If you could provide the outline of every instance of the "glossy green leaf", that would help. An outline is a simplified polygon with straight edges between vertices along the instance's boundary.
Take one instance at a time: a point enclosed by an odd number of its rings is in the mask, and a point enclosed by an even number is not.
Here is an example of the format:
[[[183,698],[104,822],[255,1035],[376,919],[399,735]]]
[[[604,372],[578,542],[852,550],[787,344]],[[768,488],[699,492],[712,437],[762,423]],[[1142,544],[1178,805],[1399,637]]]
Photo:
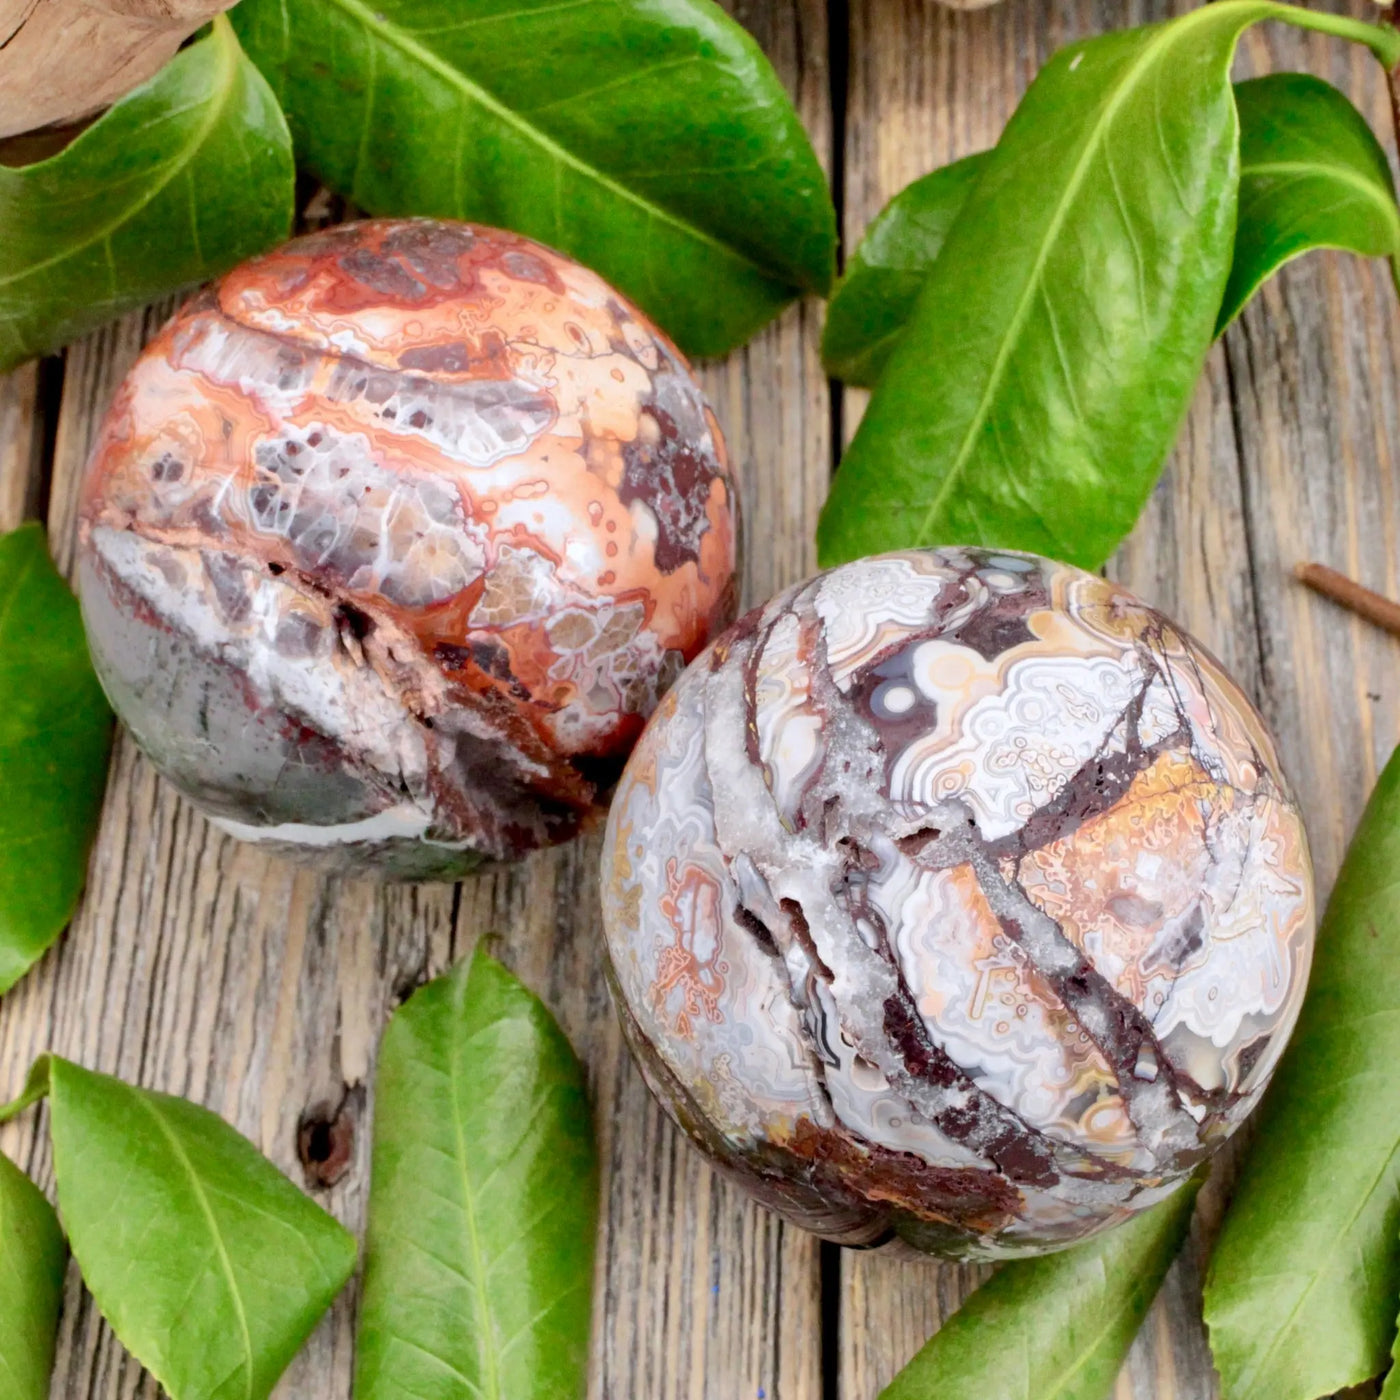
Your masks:
[[[50,1089],[50,1057],[42,1054],[32,1065],[20,1093],[15,1099],[0,1105],[0,1125],[9,1122],[48,1096]]]
[[[1400,216],[1387,157],[1367,123],[1344,95],[1325,82],[1302,73],[1281,73],[1237,84],[1235,92],[1240,118],[1240,186],[1238,224],[1233,264],[1217,323],[1222,332],[1262,283],[1290,259],[1316,248],[1335,248],[1369,256],[1400,255]]]
[[[121,100],[62,151],[46,160],[16,169],[0,167],[0,370],[52,349],[128,309],[176,289],[205,280],[287,236],[293,209],[294,173],[287,125],[265,82],[243,54],[228,22],[220,16],[208,36],[187,48],[151,79]]]
[[[352,1273],[357,1253],[353,1237],[278,1172],[249,1142],[212,1112],[181,1099],[146,1091],[53,1057],[49,1061],[51,1128],[59,1205],[84,1281],[120,1341],[153,1373],[173,1400],[262,1400]]]
[[[803,289],[825,294],[834,275],[835,218],[826,181],[804,130],[781,84],[752,38],[710,0],[478,0],[466,7],[453,0],[245,0],[232,14],[250,54],[263,67],[288,114],[300,158],[329,185],[372,213],[453,216],[517,230],[574,255],[634,299],[690,353],[717,356],[744,340]]]
[[[1400,1334],[1392,1348],[1390,1368],[1385,1377],[1378,1400],[1400,1400]]]
[[[421,989],[396,1013],[384,1037],[379,1064],[365,1286],[357,1351],[356,1400],[567,1400],[585,1393],[598,1182],[582,1071],[566,1039],[544,1006],[501,964],[479,951],[474,959]]]
[[[1390,256],[1400,249],[1400,220],[1386,156],[1368,125],[1342,93],[1308,74],[1281,73],[1235,85],[1241,157],[1237,225],[1232,264],[1216,326],[1219,335],[1256,291],[1285,261],[1317,248],[1338,248],[1369,256]],[[984,152],[931,172],[895,195],[876,218],[852,254],[829,305],[823,341],[823,361],[829,373],[852,385],[872,388],[912,315],[922,284],[987,157]]]
[[[67,1251],[55,1213],[41,1192],[5,1157],[0,1154],[0,1395],[6,1400],[48,1400]]]
[[[850,385],[872,388],[909,321],[925,280],[958,213],[987,162],[988,153],[980,153],[939,168],[908,185],[894,197],[874,219],[848,260],[828,306],[822,342],[822,360],[828,373]]]
[[[111,715],[91,667],[77,602],[51,562],[42,529],[29,524],[0,538],[0,793],[5,794],[0,806],[0,993],[11,987],[63,930],[71,918],[86,875],[88,853],[100,816],[112,724]]]
[[[1394,1071],[1400,1056],[1400,754],[1398,750],[1380,778],[1350,848],[1319,932],[1311,981],[1298,1026],[1260,1111],[1258,1134],[1246,1160],[1212,1258],[1205,1290],[1205,1314],[1225,1400],[1313,1400],[1374,1376],[1384,1368],[1395,1332],[1400,1286],[1400,1079]]]
[[[1255,0],[1221,0],[1160,25],[1106,34],[1058,52],[1031,85],[951,228],[839,471],[819,527],[819,558],[827,565],[880,550],[953,541],[1030,549],[1088,567],[1099,566],[1136,520],[1169,450],[1211,342],[1231,260],[1239,179],[1236,116],[1228,73],[1239,34],[1258,19],[1279,18],[1370,43],[1388,63],[1400,56],[1397,33],[1341,17]]]
[[[881,1395],[879,1400],[1106,1400],[1139,1327],[1187,1233],[1196,1191],[1194,1181],[1164,1202],[1124,1224],[1063,1252],[1002,1266],[930,1340]]]

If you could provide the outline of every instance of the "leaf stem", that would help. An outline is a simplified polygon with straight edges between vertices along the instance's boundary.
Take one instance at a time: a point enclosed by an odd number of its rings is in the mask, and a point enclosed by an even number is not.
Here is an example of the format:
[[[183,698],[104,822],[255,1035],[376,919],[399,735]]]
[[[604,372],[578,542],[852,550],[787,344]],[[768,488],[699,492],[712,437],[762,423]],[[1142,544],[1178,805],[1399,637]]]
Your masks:
[[[1295,569],[1295,576],[1308,587],[1391,633],[1400,637],[1400,604],[1360,584],[1328,566],[1317,563],[1299,563]]]
[[[37,1059],[32,1066],[20,1095],[8,1104],[0,1104],[0,1124],[8,1122],[48,1095],[50,1091],[50,1055],[44,1054]]]
[[[1400,32],[1388,24],[1378,25],[1346,16],[1316,11],[1289,4],[1280,3],[1273,7],[1272,17],[1300,28],[1313,30],[1365,45],[1391,76],[1400,63]]]

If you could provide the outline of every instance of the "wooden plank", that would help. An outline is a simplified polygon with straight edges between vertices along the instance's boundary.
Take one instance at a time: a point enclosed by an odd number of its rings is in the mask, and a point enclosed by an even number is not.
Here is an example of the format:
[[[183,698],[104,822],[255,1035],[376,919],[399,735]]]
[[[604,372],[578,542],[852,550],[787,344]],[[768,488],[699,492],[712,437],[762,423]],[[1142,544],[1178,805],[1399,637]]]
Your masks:
[[[1177,620],[1210,647],[1255,700],[1261,696],[1261,671],[1239,463],[1224,352],[1219,347],[1212,353],[1172,459],[1137,528],[1111,563],[1108,573]],[[1238,1149],[1222,1153],[1202,1194],[1190,1245],[1171,1270],[1126,1361],[1114,1394],[1118,1400],[1210,1400],[1216,1386],[1201,1314],[1201,1279]]]
[[[883,205],[910,181],[940,165],[993,145],[1029,78],[1022,60],[1024,23],[1031,13],[1018,5],[959,12],[920,0],[849,0],[849,61],[845,95],[843,239],[848,253]],[[840,1256],[838,1322],[838,1394],[842,1400],[871,1400],[988,1273],[989,1269],[900,1256],[890,1251],[842,1251]],[[864,391],[847,390],[842,397],[842,437],[849,443],[869,396]]]
[[[599,1269],[600,1346],[595,1347],[593,1395],[599,1400],[752,1400],[819,1400],[822,1390],[819,1244],[787,1226],[710,1170],[660,1112],[615,1036],[611,1014],[605,1016],[616,1065],[616,1083],[600,1094],[599,1116],[611,1115],[610,1185]],[[819,360],[820,308],[808,302],[794,308],[741,352],[702,369],[702,379],[725,431],[741,481],[745,604],[757,602],[814,570],[814,526],[827,489],[831,455],[828,386]],[[826,59],[827,24],[824,0],[757,0],[728,6],[758,39],[789,86],[818,152],[829,151],[831,135]],[[598,924],[591,843],[582,895],[592,924]],[[594,928],[587,941],[584,965],[595,976],[602,929]]]
[[[1012,5],[963,14],[921,4],[889,5],[880,0],[852,0],[846,143],[846,231],[848,248],[892,194],[932,168],[994,144],[1029,81],[1055,47],[1096,29],[1139,23],[1171,11],[1121,3],[1094,15],[1050,1],[1028,9]],[[1209,642],[1248,687],[1257,676],[1256,644],[1233,433],[1223,361],[1217,354],[1195,401],[1177,454],[1137,531],[1114,563],[1113,575],[1175,616]],[[986,1269],[846,1252],[842,1259],[840,1396],[845,1400],[871,1400],[986,1274]],[[1176,1267],[1120,1378],[1119,1397],[1195,1397],[1192,1376],[1209,1376],[1194,1259]],[[849,438],[866,396],[848,393],[843,428]]]
[[[1264,709],[1279,735],[1286,766],[1298,784],[1314,846],[1320,893],[1325,895],[1369,788],[1400,732],[1400,646],[1297,589],[1288,574],[1295,559],[1318,556],[1399,597],[1395,463],[1397,315],[1386,269],[1328,255],[1289,270],[1212,356],[1172,462],[1142,521],[1109,572],[1178,619],[1215,650]],[[847,246],[893,193],[934,166],[993,144],[1026,83],[1052,49],[1081,34],[1157,18],[1185,6],[1114,4],[1092,9],[1052,1],[957,15],[920,3],[852,0],[845,173]],[[842,1260],[840,1393],[844,1400],[870,1400],[976,1282],[974,1271],[846,1253]],[[1218,1392],[1200,1319],[1199,1274],[1232,1178],[1233,1152],[1220,1162],[1202,1199],[1192,1243],[1169,1277],[1118,1380],[1116,1400],[1208,1400]],[[1361,51],[1276,26],[1247,38],[1240,76],[1278,66],[1306,67],[1343,86],[1383,134],[1390,121],[1376,65]],[[865,396],[846,394],[844,436],[849,437]]]
[[[814,1400],[822,1394],[819,1249],[717,1179],[656,1108],[622,1047],[602,975],[596,881],[598,835],[454,887],[386,887],[322,877],[221,837],[166,786],[124,737],[119,740],[86,899],[70,933],[0,1006],[0,1097],[17,1085],[28,1063],[43,1049],[209,1105],[238,1126],[291,1177],[309,1181],[298,1158],[298,1127],[342,1113],[356,1129],[349,1170],[316,1197],[354,1230],[364,1223],[375,1047],[388,1010],[414,986],[465,954],[480,936],[498,934],[499,952],[549,1001],[588,1066],[605,1173],[590,1395],[668,1400],[761,1396]],[[816,355],[819,315],[798,306],[739,355],[703,372],[742,475],[747,524],[746,594],[755,600],[811,570],[811,538],[830,465],[828,389]],[[70,349],[54,454],[50,523],[56,558],[70,569],[76,487],[93,433],[114,387],[165,309],[124,320]],[[52,1394],[56,1397],[155,1397],[158,1389],[114,1340],[71,1270]],[[820,150],[830,146],[823,0],[779,0],[745,16],[790,84]],[[289,1400],[342,1400],[349,1395],[357,1292],[353,1286],[335,1305],[277,1391]],[[33,498],[12,464],[31,457],[32,371],[0,390],[0,481],[11,516]],[[48,1146],[37,1113],[0,1131],[0,1146],[50,1187]]]
[[[1400,645],[1300,586],[1290,576],[1295,562],[1317,558],[1392,596],[1400,596],[1400,492],[1395,444],[1400,441],[1400,314],[1385,265],[1322,253],[1293,264],[1248,309],[1226,341],[1246,483],[1246,505],[1258,608],[1267,715],[1280,735],[1286,764],[1305,811],[1320,888],[1329,888],[1373,782],[1400,735]],[[1242,73],[1304,67],[1346,91],[1390,148],[1388,100],[1378,67],[1363,50],[1273,24],[1247,34],[1240,65]],[[1331,6],[1373,19],[1375,11],[1360,1]]]
[[[11,530],[22,521],[37,516],[42,483],[42,420],[39,396],[39,366],[32,362],[0,378],[0,532]]]

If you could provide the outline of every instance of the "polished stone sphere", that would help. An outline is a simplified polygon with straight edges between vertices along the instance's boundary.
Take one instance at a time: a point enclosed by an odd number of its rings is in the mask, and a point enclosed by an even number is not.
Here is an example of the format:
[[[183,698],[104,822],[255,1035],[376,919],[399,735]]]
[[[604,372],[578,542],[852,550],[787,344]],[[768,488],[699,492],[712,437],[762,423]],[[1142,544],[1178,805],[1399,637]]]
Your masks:
[[[81,500],[81,594],[94,661],[115,708],[160,770],[227,831],[340,867],[406,877],[445,876],[568,838],[592,817],[661,694],[735,609],[737,498],[720,429],[685,361],[654,325],[593,273],[527,238],[467,224],[385,220],[329,228],[243,265],[194,298],[149,345],[118,391],[91,456]]]
[[[630,758],[611,809],[601,875],[613,989],[630,1042],[656,1095],[711,1159],[796,1223],[848,1244],[899,1237],[918,1248],[960,1258],[1012,1257],[1066,1245],[1160,1201],[1232,1133],[1260,1096],[1296,1022],[1314,940],[1312,878],[1303,826],[1262,719],[1212,656],[1162,615],[1106,580],[1038,557],[968,548],[908,551],[846,564],[786,591],[715,640],[667,695]]]

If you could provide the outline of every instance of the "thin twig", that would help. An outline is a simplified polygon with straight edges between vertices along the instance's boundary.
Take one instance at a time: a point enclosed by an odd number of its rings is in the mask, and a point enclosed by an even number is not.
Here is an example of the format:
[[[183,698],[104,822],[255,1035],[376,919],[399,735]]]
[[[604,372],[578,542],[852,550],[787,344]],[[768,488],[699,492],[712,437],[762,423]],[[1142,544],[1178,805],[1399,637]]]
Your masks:
[[[1316,563],[1300,563],[1295,568],[1295,575],[1303,583],[1317,592],[1395,635],[1400,637],[1400,604],[1365,587],[1330,567]]]

